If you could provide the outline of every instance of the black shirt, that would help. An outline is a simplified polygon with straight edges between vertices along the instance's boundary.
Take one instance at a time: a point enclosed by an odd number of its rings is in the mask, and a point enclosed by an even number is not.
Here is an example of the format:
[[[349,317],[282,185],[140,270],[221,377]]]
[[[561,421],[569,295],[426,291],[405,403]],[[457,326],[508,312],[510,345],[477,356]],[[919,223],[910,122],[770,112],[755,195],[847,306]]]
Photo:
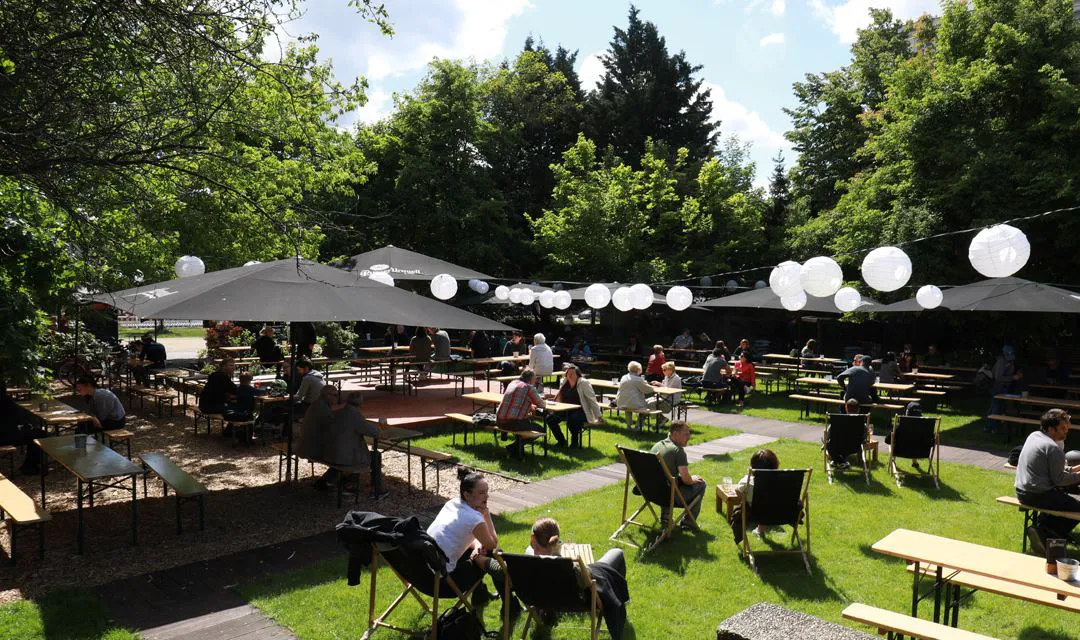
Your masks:
[[[504,346],[502,354],[504,356],[510,356],[527,355],[527,346],[524,340],[519,341],[516,345],[512,340],[507,342]]]
[[[235,394],[236,390],[236,385],[232,380],[230,375],[220,371],[216,371],[208,376],[207,381],[199,400],[199,408],[221,408],[227,401],[227,397],[230,393]]]
[[[564,383],[560,389],[559,394],[562,403],[575,404],[581,405],[577,386],[572,387],[568,384]]]
[[[486,333],[477,331],[474,335],[472,340],[469,345],[473,352],[473,358],[486,358],[491,356],[491,347],[490,340],[486,334]]]
[[[158,342],[152,342],[144,345],[140,359],[149,361],[154,364],[164,364],[166,361],[166,349],[164,345]]]
[[[277,362],[282,360],[283,356],[282,351],[273,338],[264,335],[257,338],[253,345],[253,347],[257,354],[261,362]]]

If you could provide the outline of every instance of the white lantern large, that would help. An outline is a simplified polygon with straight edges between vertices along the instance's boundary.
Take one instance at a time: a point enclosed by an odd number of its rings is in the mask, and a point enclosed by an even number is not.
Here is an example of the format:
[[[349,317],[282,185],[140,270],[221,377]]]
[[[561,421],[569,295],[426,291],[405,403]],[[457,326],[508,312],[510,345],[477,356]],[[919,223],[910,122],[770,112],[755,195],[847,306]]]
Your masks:
[[[878,247],[866,255],[861,266],[861,271],[864,281],[871,287],[880,291],[894,291],[905,285],[912,275],[912,264],[910,259],[904,251],[895,246]]]
[[[631,295],[630,287],[619,287],[611,294],[611,302],[616,309],[624,312],[632,310],[634,307]]]
[[[521,303],[522,297],[522,289],[516,287],[510,289],[508,295],[508,299],[510,303],[517,304]]]
[[[836,307],[843,312],[850,312],[855,310],[862,305],[862,299],[860,294],[854,287],[842,287],[836,293],[833,300]]]
[[[176,262],[174,268],[175,272],[178,277],[183,278],[200,275],[205,273],[205,265],[201,259],[195,256],[190,256],[186,255],[180,257]]]
[[[803,290],[800,282],[801,274],[801,265],[793,261],[786,261],[781,263],[770,272],[769,281],[769,286],[776,295],[781,298],[792,295]]]
[[[821,256],[812,258],[802,265],[800,278],[801,286],[807,294],[817,297],[826,297],[834,295],[843,283],[843,273],[841,268],[832,258]]]
[[[932,285],[924,285],[917,290],[916,297],[917,302],[923,309],[933,309],[939,307],[943,300],[943,294],[939,287]]]
[[[786,310],[793,311],[799,311],[804,307],[807,301],[806,293],[803,291],[799,291],[789,296],[781,297],[781,304]]]
[[[388,286],[395,286],[395,282],[392,276],[386,271],[373,271],[368,277],[372,280]]]
[[[643,310],[648,308],[652,305],[654,297],[652,290],[647,284],[639,283],[630,287],[630,292],[632,304],[634,309]]]
[[[570,307],[572,300],[570,293],[564,290],[561,290],[554,293],[554,304],[557,309],[564,310]]]
[[[760,280],[755,283],[754,288],[755,289],[761,289],[765,288],[769,286],[765,281]]]
[[[431,280],[430,289],[433,295],[440,300],[447,300],[453,297],[457,292],[458,287],[457,282],[451,275],[443,273],[437,275]]]
[[[982,275],[993,278],[1011,276],[1020,270],[1030,258],[1030,245],[1026,235],[1020,230],[1007,224],[1000,224],[980,231],[970,242],[968,255],[970,263]]]
[[[536,300],[536,294],[533,290],[526,288],[522,288],[520,296],[520,304],[527,306],[532,305]]]
[[[667,291],[666,296],[666,303],[672,310],[679,311],[687,309],[693,303],[693,294],[686,286],[674,286]]]
[[[509,295],[510,291],[509,287],[502,285],[498,285],[495,290],[495,295],[496,299],[505,301],[509,299]]]
[[[585,291],[584,295],[586,303],[590,308],[596,309],[600,309],[606,306],[611,301],[612,295],[611,291],[604,285],[595,283],[588,286]]]
[[[549,309],[555,307],[555,292],[550,290],[543,290],[538,296],[538,300],[541,307]]]

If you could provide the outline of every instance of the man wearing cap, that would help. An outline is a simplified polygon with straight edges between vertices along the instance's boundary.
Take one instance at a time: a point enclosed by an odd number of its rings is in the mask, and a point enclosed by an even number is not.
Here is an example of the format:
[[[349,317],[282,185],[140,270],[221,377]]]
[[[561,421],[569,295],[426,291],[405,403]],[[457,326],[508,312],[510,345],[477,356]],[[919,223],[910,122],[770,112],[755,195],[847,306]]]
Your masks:
[[[875,394],[874,385],[877,379],[871,368],[872,357],[863,354],[859,360],[857,365],[850,367],[837,376],[837,380],[843,389],[843,400],[855,399],[862,405],[872,404],[875,400]]]

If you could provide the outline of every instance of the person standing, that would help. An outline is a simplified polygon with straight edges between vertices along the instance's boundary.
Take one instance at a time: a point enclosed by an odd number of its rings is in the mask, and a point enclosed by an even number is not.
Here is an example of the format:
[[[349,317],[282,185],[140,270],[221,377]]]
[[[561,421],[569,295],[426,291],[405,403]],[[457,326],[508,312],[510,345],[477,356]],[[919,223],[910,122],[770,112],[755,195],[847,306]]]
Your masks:
[[[314,324],[310,322],[292,322],[290,328],[290,341],[296,347],[295,356],[298,358],[311,358],[313,355],[313,351],[317,338],[316,330]]]
[[[1030,434],[1025,441],[1018,459],[1014,487],[1017,498],[1021,503],[1042,509],[1064,512],[1080,512],[1080,500],[1075,493],[1080,482],[1080,451],[1064,452],[1064,441],[1070,429],[1071,416],[1063,410],[1054,408],[1044,413],[1040,420],[1040,429]],[[1035,526],[1026,531],[1035,551],[1042,555],[1046,538],[1066,538],[1079,522],[1074,519],[1037,513]]]
[[[491,357],[492,353],[491,348],[491,341],[486,332],[479,330],[472,332],[469,342],[472,358],[478,359]]]
[[[660,455],[676,482],[678,491],[690,509],[695,521],[700,513],[702,499],[706,491],[706,481],[698,475],[689,475],[687,456],[685,450],[690,438],[690,429],[685,421],[672,421],[669,426],[668,438],[657,442],[649,452]],[[661,513],[661,527],[666,527],[672,515],[670,510],[664,509]],[[689,519],[683,518],[680,526],[685,530],[692,530],[694,526]],[[676,505],[681,504],[676,500]]]
[[[90,416],[94,431],[105,431],[124,428],[126,421],[126,412],[121,402],[111,390],[99,388],[95,379],[91,376],[81,376],[76,381],[76,394],[86,399],[88,407],[87,412]]]

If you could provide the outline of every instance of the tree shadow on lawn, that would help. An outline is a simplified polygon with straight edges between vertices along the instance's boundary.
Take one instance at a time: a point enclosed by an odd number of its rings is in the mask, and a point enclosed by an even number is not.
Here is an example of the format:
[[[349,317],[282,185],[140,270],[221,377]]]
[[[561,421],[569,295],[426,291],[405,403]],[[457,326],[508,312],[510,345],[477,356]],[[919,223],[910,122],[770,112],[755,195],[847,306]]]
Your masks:
[[[1076,636],[1054,631],[1049,631],[1037,626],[1029,626],[1021,630],[1017,637],[1020,640],[1074,640]]]

